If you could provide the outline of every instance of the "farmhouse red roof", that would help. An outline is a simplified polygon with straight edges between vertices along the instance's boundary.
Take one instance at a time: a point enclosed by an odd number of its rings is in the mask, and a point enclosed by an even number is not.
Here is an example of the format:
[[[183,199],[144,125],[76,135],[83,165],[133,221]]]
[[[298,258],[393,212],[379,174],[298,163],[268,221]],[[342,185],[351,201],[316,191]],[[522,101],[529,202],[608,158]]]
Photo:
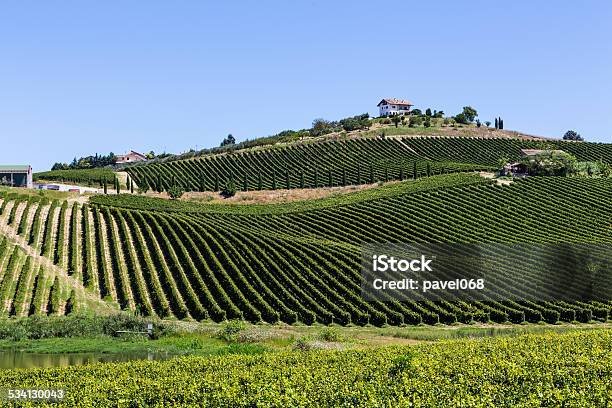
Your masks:
[[[379,106],[384,103],[395,105],[402,105],[413,106],[413,104],[412,103],[408,101],[402,100],[395,98],[384,98],[386,99],[382,99],[381,102],[376,106]]]

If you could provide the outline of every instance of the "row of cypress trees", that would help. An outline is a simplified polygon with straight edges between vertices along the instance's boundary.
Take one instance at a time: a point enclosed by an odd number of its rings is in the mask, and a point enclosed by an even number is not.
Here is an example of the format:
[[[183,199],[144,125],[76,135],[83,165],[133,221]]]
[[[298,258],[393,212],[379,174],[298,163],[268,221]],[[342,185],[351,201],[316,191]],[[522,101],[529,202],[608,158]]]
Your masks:
[[[391,176],[388,167],[384,171],[384,177],[380,180],[375,176],[374,166],[370,164],[367,174],[362,174],[361,166],[357,167],[355,178],[350,181],[346,167],[342,168],[339,179],[334,175],[332,170],[328,168],[325,172],[321,172],[315,167],[312,177],[313,182],[307,186],[305,172],[300,169],[297,183],[293,182],[292,173],[288,168],[284,173],[279,174],[273,169],[270,175],[271,190],[299,188],[314,188],[334,186],[346,186],[352,184],[361,184],[365,181],[370,184],[380,181],[405,180],[409,177],[415,179],[421,176],[429,176],[434,175],[431,166],[427,161],[425,173],[420,174],[417,167],[417,163],[413,162],[412,172],[408,173],[402,167],[396,176]],[[228,183],[235,185],[240,185],[242,191],[249,191],[252,187],[249,183],[249,174],[245,172],[242,176],[236,177],[231,173],[224,177],[216,174],[213,180],[213,192],[222,191]],[[155,191],[160,192],[167,190],[163,185],[176,186],[175,176],[171,176],[170,183],[164,183],[163,176],[159,174],[154,182],[145,176],[142,184],[151,185]],[[257,172],[255,190],[264,190],[264,178],[261,172]],[[202,174],[199,178],[198,191],[209,191],[206,177]]]

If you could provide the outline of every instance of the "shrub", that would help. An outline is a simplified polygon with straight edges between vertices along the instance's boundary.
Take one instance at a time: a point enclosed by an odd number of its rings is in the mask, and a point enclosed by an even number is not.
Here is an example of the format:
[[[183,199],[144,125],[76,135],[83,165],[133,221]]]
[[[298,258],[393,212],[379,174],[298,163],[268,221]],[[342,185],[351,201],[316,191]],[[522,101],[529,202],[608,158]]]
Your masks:
[[[221,195],[225,198],[233,197],[236,193],[236,187],[234,181],[230,179],[225,184],[221,192]]]
[[[326,327],[321,330],[321,331],[318,336],[319,339],[323,341],[330,342],[337,342],[341,341],[341,335],[338,329],[334,327]]]
[[[178,185],[174,184],[168,191],[168,193],[172,200],[173,199],[177,199],[181,197],[184,193],[183,188]]]
[[[240,320],[231,320],[223,323],[222,327],[217,334],[217,337],[224,340],[229,342],[233,342],[237,340],[239,333],[246,329],[246,325],[244,321]]]

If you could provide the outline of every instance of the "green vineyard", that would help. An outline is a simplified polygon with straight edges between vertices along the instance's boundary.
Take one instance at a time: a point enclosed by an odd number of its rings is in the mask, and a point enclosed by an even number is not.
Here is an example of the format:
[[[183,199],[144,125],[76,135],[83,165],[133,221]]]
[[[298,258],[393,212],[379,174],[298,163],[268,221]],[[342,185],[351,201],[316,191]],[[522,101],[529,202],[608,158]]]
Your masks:
[[[154,406],[190,407],[197,406],[244,407],[248,406],[287,407],[519,407],[545,406],[604,407],[610,404],[610,369],[612,333],[608,330],[591,330],[574,333],[424,343],[416,346],[367,348],[360,350],[336,351],[277,352],[254,356],[238,355],[211,357],[188,356],[165,361],[149,361],[90,364],[81,366],[26,370],[0,370],[0,381],[5,387],[36,389],[45,388],[64,389],[66,393],[59,406],[115,407],[125,405],[137,407]],[[30,402],[31,406],[39,406],[39,402]]]
[[[115,174],[112,169],[102,168],[95,168],[97,169],[75,170],[55,170],[44,172],[35,173],[33,176],[34,181],[46,181],[67,183],[84,184],[95,187],[99,185],[101,188],[103,181],[110,182],[109,183],[115,179]]]
[[[521,149],[560,149],[572,154],[580,161],[602,161],[612,164],[612,145],[608,144],[553,141],[531,141],[503,138],[435,137],[405,137],[400,138],[354,139],[343,141],[327,141],[207,156],[199,158],[133,166],[126,169],[136,183],[156,191],[164,191],[177,184],[187,191],[219,191],[227,180],[233,180],[239,190],[255,190],[328,187],[370,183],[416,177],[421,175],[496,169],[500,159],[518,160]]]
[[[360,291],[361,248],[364,244],[392,242],[436,243],[457,242],[612,243],[612,180],[604,179],[551,177],[533,177],[504,186],[474,174],[460,173],[420,178],[343,195],[300,203],[265,205],[200,205],[187,201],[172,201],[125,194],[91,197],[89,204],[53,201],[13,194],[1,194],[0,217],[3,234],[11,237],[2,257],[10,267],[1,269],[5,277],[0,283],[5,315],[41,313],[61,314],[94,300],[146,315],[182,319],[210,320],[243,319],[253,322],[269,322],[374,325],[428,324],[464,322],[541,322],[607,320],[612,310],[612,299],[604,298],[586,301],[481,300],[483,301],[386,299],[365,302]],[[54,270],[58,285],[37,267],[40,263]],[[40,275],[48,289],[36,297]],[[24,250],[33,258],[28,265]],[[20,249],[10,249],[18,242]]]

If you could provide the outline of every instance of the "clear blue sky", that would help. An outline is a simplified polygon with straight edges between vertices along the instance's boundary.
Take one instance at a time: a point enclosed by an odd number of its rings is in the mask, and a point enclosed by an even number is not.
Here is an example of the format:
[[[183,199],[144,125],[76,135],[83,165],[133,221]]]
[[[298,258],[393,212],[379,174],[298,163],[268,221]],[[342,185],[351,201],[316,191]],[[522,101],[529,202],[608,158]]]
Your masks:
[[[56,161],[68,162],[75,156],[129,150],[182,152],[190,148],[215,146],[230,132],[239,140],[272,134],[282,130],[308,127],[314,118],[336,119],[368,111],[375,114],[376,104],[383,96],[411,99],[417,106],[457,113],[465,104],[476,107],[483,122],[501,114],[506,128],[559,138],[566,129],[577,129],[587,140],[612,142],[612,7],[610,1],[436,1],[398,1],[391,8],[374,1],[110,1],[4,1],[0,5],[0,163],[31,163],[37,172],[48,168]]]

